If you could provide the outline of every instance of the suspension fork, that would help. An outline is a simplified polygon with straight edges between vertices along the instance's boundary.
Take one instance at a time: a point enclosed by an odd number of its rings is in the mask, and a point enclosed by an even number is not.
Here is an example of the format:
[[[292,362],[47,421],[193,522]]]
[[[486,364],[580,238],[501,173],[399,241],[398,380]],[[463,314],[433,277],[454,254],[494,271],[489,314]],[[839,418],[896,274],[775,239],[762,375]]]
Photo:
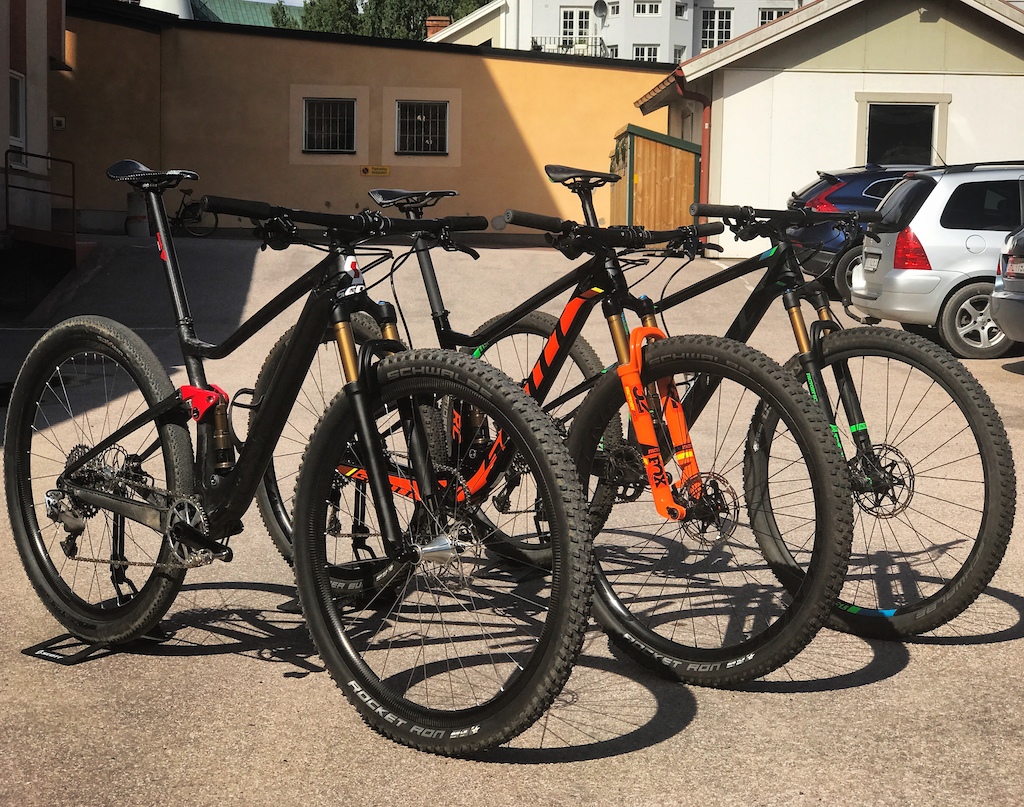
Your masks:
[[[404,560],[409,552],[399,521],[382,437],[376,427],[373,405],[371,366],[368,361],[361,364],[351,326],[351,313],[360,307],[362,294],[341,298],[335,308],[333,316],[333,331],[345,379],[345,392],[352,402],[361,450],[358,460],[363,466],[387,553],[391,559]],[[436,488],[422,423],[416,406],[404,400],[399,407],[403,430],[409,441],[413,471],[417,476],[420,491],[428,491],[431,496]],[[353,534],[364,531],[366,523],[353,523]]]
[[[607,306],[605,313],[618,361],[617,369],[657,512],[664,518],[675,521],[683,520],[687,512],[674,495],[690,480],[699,480],[690,483],[690,494],[700,496],[699,471],[684,414],[674,382],[671,378],[660,378],[657,382],[658,416],[663,418],[671,441],[671,452],[681,470],[681,478],[673,484],[664,467],[661,447],[652,412],[652,406],[642,380],[643,360],[643,348],[646,343],[666,338],[664,332],[656,326],[654,314],[644,315],[644,325],[628,333],[621,310],[616,306]]]
[[[842,445],[833,407],[828,395],[821,369],[822,359],[821,340],[827,332],[841,329],[832,315],[827,296],[821,289],[804,293],[808,300],[816,310],[817,320],[811,327],[809,332],[803,317],[799,294],[787,290],[784,300],[799,350],[799,359],[813,398],[821,404],[827,416],[835,439],[842,451]],[[832,362],[831,367],[839,395],[839,402],[845,412],[857,455],[871,455],[873,450],[860,402],[846,360]]]

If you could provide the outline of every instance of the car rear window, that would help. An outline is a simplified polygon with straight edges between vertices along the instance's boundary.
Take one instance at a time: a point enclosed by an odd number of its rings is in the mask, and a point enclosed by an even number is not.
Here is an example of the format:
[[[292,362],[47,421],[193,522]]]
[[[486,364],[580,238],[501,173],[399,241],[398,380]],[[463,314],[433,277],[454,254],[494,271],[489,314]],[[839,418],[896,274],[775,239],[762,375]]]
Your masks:
[[[863,192],[863,196],[873,199],[881,200],[902,177],[895,177],[879,180],[869,185]]]
[[[931,177],[916,175],[905,179],[894,187],[879,208],[882,218],[877,224],[872,225],[871,229],[883,232],[897,232],[907,227],[936,185]]]
[[[954,190],[940,217],[940,226],[949,229],[1010,231],[1021,224],[1020,188],[1017,179],[988,181],[965,183]]]

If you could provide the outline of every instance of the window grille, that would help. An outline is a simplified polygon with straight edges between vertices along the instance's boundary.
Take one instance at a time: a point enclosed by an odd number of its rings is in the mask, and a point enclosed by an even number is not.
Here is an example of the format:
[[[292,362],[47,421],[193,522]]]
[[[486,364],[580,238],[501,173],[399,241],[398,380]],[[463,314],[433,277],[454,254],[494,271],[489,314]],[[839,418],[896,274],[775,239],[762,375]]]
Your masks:
[[[304,103],[305,107],[304,122],[304,151],[309,152],[344,153],[355,153],[355,99],[305,98]]]
[[[403,101],[399,100],[397,104],[395,153],[410,155],[448,155],[448,101]]]

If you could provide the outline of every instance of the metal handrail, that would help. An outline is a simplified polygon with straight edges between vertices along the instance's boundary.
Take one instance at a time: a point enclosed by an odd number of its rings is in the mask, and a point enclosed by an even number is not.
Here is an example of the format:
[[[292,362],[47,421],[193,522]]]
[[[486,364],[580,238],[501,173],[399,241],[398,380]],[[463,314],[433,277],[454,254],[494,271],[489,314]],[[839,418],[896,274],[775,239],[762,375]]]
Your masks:
[[[532,37],[531,44],[533,50],[542,52],[578,55],[594,57],[608,57],[608,49],[601,36],[567,35],[565,36],[546,36]]]
[[[34,153],[13,149],[8,149],[5,154],[5,232],[10,230],[10,189],[15,189],[71,199],[71,234],[73,238],[77,238],[77,215],[75,165],[73,161],[42,154]],[[11,184],[12,170],[11,154],[15,154],[21,157],[43,159],[49,163],[62,163],[70,166],[71,176],[71,193],[66,193],[23,185]]]

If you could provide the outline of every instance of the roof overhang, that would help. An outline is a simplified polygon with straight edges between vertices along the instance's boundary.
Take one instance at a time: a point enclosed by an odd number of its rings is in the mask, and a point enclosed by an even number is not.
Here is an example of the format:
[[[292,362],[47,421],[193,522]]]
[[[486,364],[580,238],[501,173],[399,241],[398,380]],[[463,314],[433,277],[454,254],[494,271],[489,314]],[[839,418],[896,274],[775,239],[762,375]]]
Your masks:
[[[713,73],[763,48],[800,33],[858,4],[873,0],[814,0],[802,7],[716,47],[708,50],[683,63],[670,75],[635,103],[645,115],[661,108],[682,95],[686,84]],[[958,0],[963,4],[997,21],[1024,35],[1024,11],[1002,0]]]

